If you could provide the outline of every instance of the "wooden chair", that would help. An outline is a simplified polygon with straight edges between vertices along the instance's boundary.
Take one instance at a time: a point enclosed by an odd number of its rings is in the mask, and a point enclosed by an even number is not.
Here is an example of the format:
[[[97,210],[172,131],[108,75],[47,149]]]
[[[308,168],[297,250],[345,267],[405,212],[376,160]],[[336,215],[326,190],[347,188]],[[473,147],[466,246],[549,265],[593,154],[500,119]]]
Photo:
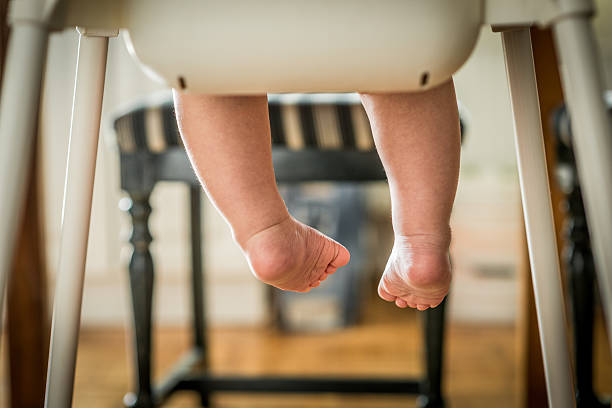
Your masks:
[[[566,106],[561,106],[553,114],[553,121],[557,160],[557,180],[565,196],[566,215],[564,233],[566,245],[563,251],[567,283],[566,289],[569,293],[570,316],[574,363],[573,367],[575,380],[576,402],[578,408],[602,408],[610,406],[609,398],[605,399],[597,395],[594,389],[593,378],[594,369],[593,360],[594,324],[596,297],[595,287],[596,279],[595,265],[580,184],[577,172],[576,160],[572,141],[573,137],[570,122],[570,116]],[[607,91],[608,115],[612,119],[612,92]]]
[[[119,114],[114,123],[120,155],[121,185],[131,198],[130,213],[133,225],[133,232],[130,239],[133,249],[129,270],[133,303],[137,389],[125,397],[124,402],[130,407],[150,407],[160,403],[175,391],[188,389],[199,392],[203,406],[209,406],[209,395],[216,391],[288,392],[359,392],[413,394],[419,395],[419,407],[440,407],[444,405],[441,389],[445,302],[438,307],[424,312],[425,373],[422,379],[382,379],[251,377],[221,377],[210,374],[208,366],[202,271],[203,267],[200,199],[201,187],[192,169],[178,133],[171,96],[143,101]],[[269,106],[275,174],[279,183],[297,183],[311,181],[344,181],[361,182],[384,181],[386,177],[375,149],[367,117],[356,94],[324,94],[318,95],[270,95]],[[149,198],[156,184],[161,181],[183,182],[190,187],[192,324],[193,333],[192,348],[158,386],[151,384],[152,297],[154,282],[154,263],[148,247],[153,238],[148,227],[148,219],[151,209]]]

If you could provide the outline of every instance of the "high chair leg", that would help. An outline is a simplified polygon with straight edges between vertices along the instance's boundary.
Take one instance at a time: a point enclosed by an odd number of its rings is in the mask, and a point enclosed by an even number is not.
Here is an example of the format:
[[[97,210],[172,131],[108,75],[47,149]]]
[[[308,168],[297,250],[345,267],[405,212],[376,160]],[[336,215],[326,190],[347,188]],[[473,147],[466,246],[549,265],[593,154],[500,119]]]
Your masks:
[[[564,302],[563,295],[550,196],[535,74],[529,28],[503,32],[502,37],[514,122],[515,141],[522,199],[530,262],[548,393],[549,406],[557,408],[575,406]]]
[[[553,27],[560,63],[560,72],[563,84],[565,100],[570,114],[574,148],[587,220],[590,233],[598,283],[600,290],[611,350],[612,350],[612,169],[612,130],[603,97],[603,82],[596,44],[588,16],[573,15],[557,22]]]
[[[108,45],[108,38],[104,36],[87,36],[81,30],[76,75],[66,177],[62,215],[62,225],[58,274],[55,294],[45,406],[53,408],[71,407],[78,336],[80,324],[81,306],[95,168]]]
[[[4,294],[9,272],[12,268],[17,229],[23,215],[22,210],[30,165],[32,144],[36,129],[42,76],[47,45],[48,33],[47,28],[31,23],[17,22],[12,28],[6,60],[0,105],[0,309],[0,324],[3,314]]]

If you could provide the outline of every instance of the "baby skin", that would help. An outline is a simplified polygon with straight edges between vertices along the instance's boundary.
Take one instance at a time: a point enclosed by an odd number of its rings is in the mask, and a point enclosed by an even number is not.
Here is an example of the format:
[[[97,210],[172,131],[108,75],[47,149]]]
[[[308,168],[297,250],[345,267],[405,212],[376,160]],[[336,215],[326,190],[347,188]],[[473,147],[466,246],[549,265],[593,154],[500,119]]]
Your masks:
[[[235,240],[243,251],[255,276],[266,283],[285,290],[307,292],[348,263],[350,256],[346,248],[330,238],[294,219],[289,213],[277,189],[273,170],[266,96],[218,96],[185,94],[175,91],[174,97],[179,128],[193,166],[208,196],[230,226]],[[453,83],[449,82],[423,92],[395,94],[361,94],[362,101],[371,123],[376,146],[388,176],[392,205],[392,220],[395,237],[394,245],[378,289],[380,297],[402,308],[411,307],[421,310],[437,306],[448,292],[451,276],[448,252],[450,241],[449,219],[458,179],[460,142],[458,115]]]

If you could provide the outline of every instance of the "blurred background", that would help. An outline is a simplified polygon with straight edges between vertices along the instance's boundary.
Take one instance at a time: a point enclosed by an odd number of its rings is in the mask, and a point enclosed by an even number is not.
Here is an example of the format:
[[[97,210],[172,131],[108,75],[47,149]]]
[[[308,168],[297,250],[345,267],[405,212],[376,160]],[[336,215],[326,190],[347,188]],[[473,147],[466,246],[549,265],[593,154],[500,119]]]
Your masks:
[[[512,121],[500,35],[485,26],[472,56],[454,78],[465,126],[460,179],[452,220],[454,277],[447,306],[443,390],[450,407],[507,407],[540,406],[528,399],[542,401],[541,364],[533,354],[534,322],[530,322],[528,268],[512,130]],[[400,310],[376,297],[376,286],[392,244],[388,190],[384,182],[337,188],[326,183],[282,188],[288,203],[298,217],[313,219],[307,201],[334,207],[333,197],[359,205],[348,206],[358,218],[353,225],[360,253],[350,273],[358,277],[358,289],[347,295],[341,289],[295,297],[272,292],[253,277],[224,222],[206,199],[202,199],[206,313],[209,325],[211,363],[214,372],[252,374],[339,374],[386,376],[419,376],[423,370],[422,354],[423,342],[421,313],[411,310]],[[129,202],[120,185],[119,153],[111,119],[133,102],[166,89],[148,78],[130,57],[121,38],[110,41],[100,145],[98,154],[76,380],[75,407],[122,407],[122,397],[135,387],[131,305],[128,270],[132,248],[128,241],[132,227],[130,216],[124,211]],[[190,345],[191,303],[189,189],[184,184],[166,182],[157,184],[151,197],[152,212],[149,221],[155,270],[153,359],[155,378],[161,378]],[[77,32],[69,31],[51,35],[40,120],[39,171],[43,201],[48,301],[51,305],[59,248],[61,209],[78,38]],[[346,407],[415,407],[415,397],[287,396],[250,396],[225,394],[214,397],[219,407]],[[599,394],[612,393],[612,368],[596,300],[594,355],[594,385]],[[608,87],[612,89],[612,3],[598,0],[595,24]],[[6,351],[1,356],[0,406],[10,407]],[[187,393],[178,393],[168,401],[168,406],[197,406],[199,398]],[[335,221],[322,219],[319,212],[315,221],[333,226]],[[342,315],[346,303],[354,315]]]

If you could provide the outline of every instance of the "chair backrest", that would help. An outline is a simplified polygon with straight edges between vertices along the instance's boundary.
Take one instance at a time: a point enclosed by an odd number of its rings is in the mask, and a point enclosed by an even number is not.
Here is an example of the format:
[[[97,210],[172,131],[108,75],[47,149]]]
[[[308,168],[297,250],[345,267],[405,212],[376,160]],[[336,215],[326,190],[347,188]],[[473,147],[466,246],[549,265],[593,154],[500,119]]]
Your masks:
[[[307,149],[326,150],[349,150],[370,151],[374,150],[374,144],[367,116],[357,94],[289,94],[289,95],[269,95],[269,112],[273,147],[295,150]],[[169,94],[165,99],[156,98],[141,102],[115,118],[113,124],[117,137],[117,145],[122,153],[134,153],[138,151],[147,151],[153,153],[161,153],[171,147],[182,145],[177,126],[172,99]]]
[[[357,94],[347,93],[343,94],[273,94],[268,96],[272,144],[274,148],[285,148],[291,150],[301,150],[308,149],[324,151],[374,151],[375,147],[368,118]],[[155,154],[162,153],[172,147],[183,145],[178,131],[172,98],[168,92],[136,103],[122,110],[112,122],[117,138],[117,144],[121,153],[149,152]],[[460,122],[462,137],[464,133],[464,115],[460,115]]]

